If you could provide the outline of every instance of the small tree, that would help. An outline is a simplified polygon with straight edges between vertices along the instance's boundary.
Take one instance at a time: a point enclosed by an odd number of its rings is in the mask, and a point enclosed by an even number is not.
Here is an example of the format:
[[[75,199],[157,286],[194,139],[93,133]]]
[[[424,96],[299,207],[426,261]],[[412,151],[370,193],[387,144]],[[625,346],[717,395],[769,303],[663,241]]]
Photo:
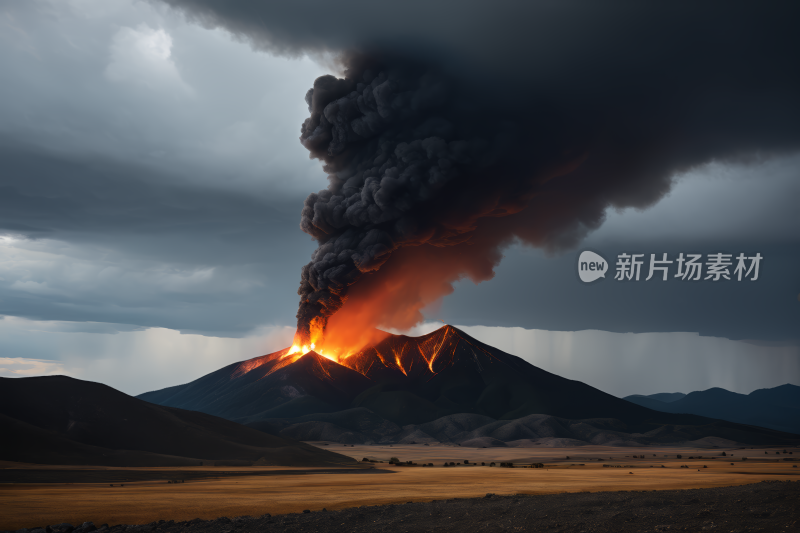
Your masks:
[[[682,459],[682,455],[678,454],[677,457],[677,459]]]
[[[398,458],[396,457],[391,457],[389,461],[390,464],[399,464],[400,462]]]
[[[721,455],[724,456],[728,455],[726,453],[726,452],[723,451]]]

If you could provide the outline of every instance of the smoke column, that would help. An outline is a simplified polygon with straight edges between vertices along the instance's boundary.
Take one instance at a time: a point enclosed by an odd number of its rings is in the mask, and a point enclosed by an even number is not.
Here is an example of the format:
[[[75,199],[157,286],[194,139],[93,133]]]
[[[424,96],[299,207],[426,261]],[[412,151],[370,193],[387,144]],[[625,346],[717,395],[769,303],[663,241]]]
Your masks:
[[[477,234],[482,219],[508,216],[523,211],[543,183],[576,167],[582,155],[560,138],[536,139],[538,145],[509,117],[487,108],[485,101],[464,99],[456,82],[430,66],[352,56],[347,58],[345,77],[321,76],[306,95],[310,116],[302,126],[301,141],[314,157],[323,161],[330,183],[327,189],[308,196],[302,211],[301,228],[320,243],[302,272],[298,324],[299,342],[306,344],[325,338],[325,346],[353,346],[361,335],[369,335],[375,325],[407,328],[422,320],[420,309],[452,290],[451,282],[466,276],[477,282],[493,277],[492,267],[502,258],[497,248],[510,239],[507,232]],[[336,321],[329,330],[328,321],[338,312]]]

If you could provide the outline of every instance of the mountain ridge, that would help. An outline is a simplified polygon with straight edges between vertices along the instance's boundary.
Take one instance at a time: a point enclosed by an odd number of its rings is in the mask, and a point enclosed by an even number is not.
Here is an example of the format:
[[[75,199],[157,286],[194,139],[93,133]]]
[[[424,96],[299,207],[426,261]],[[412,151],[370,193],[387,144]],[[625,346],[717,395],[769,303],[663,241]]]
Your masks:
[[[673,401],[666,402],[659,399],[664,393],[645,396],[639,395],[626,396],[624,399],[651,409],[664,412],[693,414],[745,424],[758,425],[772,429],[794,433],[800,433],[800,387],[789,383],[776,387],[756,390],[747,395],[733,392],[716,386],[702,391],[694,391]]]

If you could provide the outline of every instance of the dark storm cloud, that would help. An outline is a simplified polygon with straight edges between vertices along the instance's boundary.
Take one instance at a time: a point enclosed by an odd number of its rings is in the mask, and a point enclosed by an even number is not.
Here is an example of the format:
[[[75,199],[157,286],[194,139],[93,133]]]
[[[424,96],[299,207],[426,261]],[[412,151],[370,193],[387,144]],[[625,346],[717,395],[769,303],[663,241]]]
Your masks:
[[[289,206],[299,203],[300,197],[277,197],[273,200],[252,194],[192,183],[179,174],[167,174],[142,165],[96,156],[70,156],[0,138],[0,158],[3,162],[3,175],[0,184],[0,231],[30,238],[54,238],[80,242],[87,239],[107,244],[119,239],[144,237],[156,241],[168,235],[181,235],[192,242],[192,247],[182,247],[175,241],[168,244],[168,249],[160,249],[154,241],[152,250],[137,250],[146,255],[157,255],[169,261],[191,263],[235,264],[261,260],[271,254],[263,247],[284,247],[293,240],[285,235],[294,225],[295,210]]]
[[[240,336],[265,323],[280,322],[294,303],[293,290],[271,280],[296,269],[297,259],[309,251],[308,243],[296,226],[296,210],[288,206],[301,204],[301,197],[278,197],[273,201],[256,195],[193,184],[179,176],[164,174],[147,167],[95,156],[67,156],[31,146],[7,141],[0,143],[3,174],[0,183],[0,233],[19,239],[16,250],[5,250],[4,271],[0,276],[0,314],[47,320],[106,322]]]
[[[308,99],[311,116],[303,127],[302,139],[312,156],[324,160],[332,185],[307,200],[301,227],[321,243],[302,275],[299,327],[307,330],[309,319],[338,311],[349,287],[366,273],[378,278],[391,271],[391,252],[409,245],[455,246],[457,252],[432,252],[431,264],[457,260],[461,265],[440,275],[445,286],[466,274],[477,281],[489,278],[500,257],[496,250],[514,239],[553,249],[571,246],[601,224],[607,207],[646,207],[669,191],[674,174],[713,160],[740,160],[796,150],[800,145],[800,77],[796,68],[800,38],[794,26],[800,7],[788,3],[738,4],[711,2],[697,4],[610,2],[443,2],[365,3],[296,2],[289,4],[212,0],[163,0],[208,27],[223,27],[257,47],[290,55],[304,53],[339,54],[346,78],[320,77]]]

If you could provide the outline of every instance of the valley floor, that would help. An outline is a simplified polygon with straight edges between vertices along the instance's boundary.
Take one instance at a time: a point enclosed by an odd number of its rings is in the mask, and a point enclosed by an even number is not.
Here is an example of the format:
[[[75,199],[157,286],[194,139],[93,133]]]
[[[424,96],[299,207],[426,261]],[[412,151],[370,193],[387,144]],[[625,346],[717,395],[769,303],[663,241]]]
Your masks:
[[[621,527],[601,526],[608,519],[642,530],[669,523],[670,517],[695,520],[695,526],[722,520],[728,511],[759,524],[771,524],[775,517],[799,519],[780,510],[789,502],[800,510],[800,483],[756,484],[761,481],[800,481],[800,460],[800,449],[767,448],[749,449],[623,448],[592,447],[533,449],[493,448],[476,449],[442,445],[348,446],[329,444],[325,448],[355,457],[387,461],[391,457],[418,463],[433,462],[436,467],[406,466],[371,463],[375,470],[296,469],[256,467],[131,468],[57,467],[3,463],[0,470],[0,531],[70,522],[75,526],[87,520],[99,524],[145,524],[160,520],[188,521],[197,518],[212,520],[220,517],[282,515],[308,510],[312,513],[272,519],[269,530],[288,520],[297,522],[290,531],[486,531],[530,527],[513,516],[539,520],[563,531],[567,524],[587,523],[587,529],[626,531]],[[444,462],[540,462],[545,468],[508,468],[464,465],[442,468]],[[402,503],[402,508],[415,515],[413,527],[398,515],[391,528],[384,508],[351,508]],[[26,470],[41,480],[50,471],[75,471],[75,478],[58,483],[36,483],[33,477],[25,481],[18,472]],[[713,489],[748,484],[740,489],[709,490],[693,508],[683,504],[694,497],[673,491],[677,489]],[[452,507],[435,507],[443,500],[480,497],[492,492],[502,499],[451,502]],[[328,516],[341,516],[330,511],[348,509],[341,515],[346,522],[315,523],[324,507]],[[791,487],[772,500],[758,492],[762,487]],[[548,499],[510,498],[514,496],[588,492],[593,494],[558,495]],[[466,527],[464,518],[476,505],[476,522],[485,526]],[[234,530],[230,525],[214,529],[197,529],[197,533]],[[572,505],[587,509],[586,516],[568,512]],[[119,486],[126,472],[130,472],[130,480]],[[167,483],[181,476],[185,483]],[[744,525],[723,529],[744,531]],[[196,526],[187,526],[179,531],[194,531]],[[424,521],[424,516],[436,518],[435,523]],[[535,502],[554,502],[552,508]],[[170,525],[158,530],[178,531]]]

